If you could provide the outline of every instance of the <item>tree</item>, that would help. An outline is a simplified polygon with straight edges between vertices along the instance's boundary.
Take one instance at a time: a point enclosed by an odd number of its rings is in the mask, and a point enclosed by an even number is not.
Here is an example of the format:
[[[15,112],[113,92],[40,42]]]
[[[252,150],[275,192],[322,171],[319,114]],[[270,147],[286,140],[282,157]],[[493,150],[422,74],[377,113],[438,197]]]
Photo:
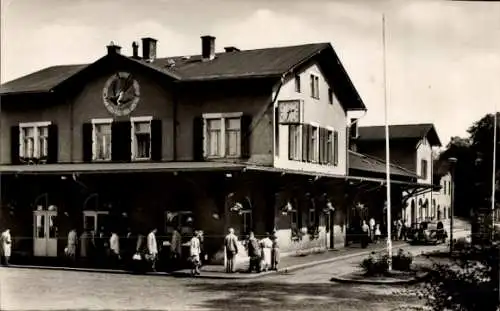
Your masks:
[[[492,184],[493,137],[493,114],[489,114],[474,123],[468,130],[469,138],[453,137],[444,152],[442,152],[439,158],[439,171],[442,173],[449,170],[448,158],[453,157],[458,159],[455,170],[455,215],[467,217],[471,215],[471,212],[481,207],[488,207],[490,203]],[[497,164],[497,174],[500,178],[500,168]],[[500,150],[496,157],[498,162]]]

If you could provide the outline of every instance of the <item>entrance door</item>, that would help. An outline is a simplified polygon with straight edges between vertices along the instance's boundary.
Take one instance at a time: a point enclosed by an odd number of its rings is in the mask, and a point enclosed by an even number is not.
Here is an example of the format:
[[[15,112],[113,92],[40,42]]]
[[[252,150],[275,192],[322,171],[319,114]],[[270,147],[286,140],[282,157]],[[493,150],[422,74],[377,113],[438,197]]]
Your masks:
[[[57,211],[38,210],[34,212],[34,231],[33,235],[34,239],[34,256],[49,257],[57,257],[57,228],[55,223],[57,215]]]

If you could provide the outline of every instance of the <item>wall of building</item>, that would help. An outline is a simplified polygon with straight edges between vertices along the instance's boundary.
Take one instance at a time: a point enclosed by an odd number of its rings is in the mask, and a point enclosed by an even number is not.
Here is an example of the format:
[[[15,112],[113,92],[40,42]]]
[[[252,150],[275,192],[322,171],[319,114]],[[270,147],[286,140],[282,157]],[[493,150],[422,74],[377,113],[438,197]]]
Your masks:
[[[339,153],[338,162],[337,166],[312,163],[301,161],[289,160],[288,154],[289,136],[288,125],[279,125],[278,148],[279,153],[274,157],[274,167],[281,168],[309,171],[328,173],[340,175],[346,175],[346,137],[347,119],[345,111],[333,93],[333,103],[329,104],[329,86],[317,63],[310,66],[297,73],[300,77],[301,85],[301,92],[296,92],[294,75],[290,75],[285,81],[279,91],[275,108],[281,100],[301,100],[303,104],[302,113],[302,123],[310,124],[316,126],[330,129],[338,132],[338,147]],[[319,77],[319,99],[313,98],[311,96],[310,75],[313,74]]]

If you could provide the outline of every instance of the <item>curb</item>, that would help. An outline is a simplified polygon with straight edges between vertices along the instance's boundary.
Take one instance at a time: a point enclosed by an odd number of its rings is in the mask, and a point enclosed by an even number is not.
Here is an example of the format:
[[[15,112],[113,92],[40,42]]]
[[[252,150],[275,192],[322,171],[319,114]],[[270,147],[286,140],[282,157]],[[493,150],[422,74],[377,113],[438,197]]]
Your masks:
[[[376,285],[409,285],[418,283],[422,281],[427,278],[429,274],[428,272],[425,272],[420,275],[417,275],[407,280],[395,279],[397,280],[373,280],[357,279],[347,278],[340,276],[335,276],[330,279],[331,282],[334,282],[346,284],[353,284]]]

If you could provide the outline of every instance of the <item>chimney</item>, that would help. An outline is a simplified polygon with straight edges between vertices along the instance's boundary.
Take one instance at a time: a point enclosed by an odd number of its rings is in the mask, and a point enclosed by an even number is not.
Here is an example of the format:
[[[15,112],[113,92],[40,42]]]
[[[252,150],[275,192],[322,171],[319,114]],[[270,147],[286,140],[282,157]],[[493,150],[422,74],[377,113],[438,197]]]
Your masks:
[[[139,46],[137,42],[135,40],[132,44],[133,54],[133,58],[138,59],[139,59],[139,51],[138,53]]]
[[[203,36],[201,37],[202,41],[202,60],[205,61],[213,60],[215,57],[215,37],[207,35],[208,36]]]
[[[116,46],[112,40],[109,45],[107,47],[107,51],[108,55],[115,54],[120,54],[121,52],[121,47],[117,45]]]
[[[142,46],[143,56],[142,54],[143,59],[149,61],[153,61],[156,57],[156,48],[157,40],[153,38],[148,37],[146,38],[142,38]]]
[[[227,47],[224,47],[226,53],[235,52],[240,51],[237,47],[231,46]]]

